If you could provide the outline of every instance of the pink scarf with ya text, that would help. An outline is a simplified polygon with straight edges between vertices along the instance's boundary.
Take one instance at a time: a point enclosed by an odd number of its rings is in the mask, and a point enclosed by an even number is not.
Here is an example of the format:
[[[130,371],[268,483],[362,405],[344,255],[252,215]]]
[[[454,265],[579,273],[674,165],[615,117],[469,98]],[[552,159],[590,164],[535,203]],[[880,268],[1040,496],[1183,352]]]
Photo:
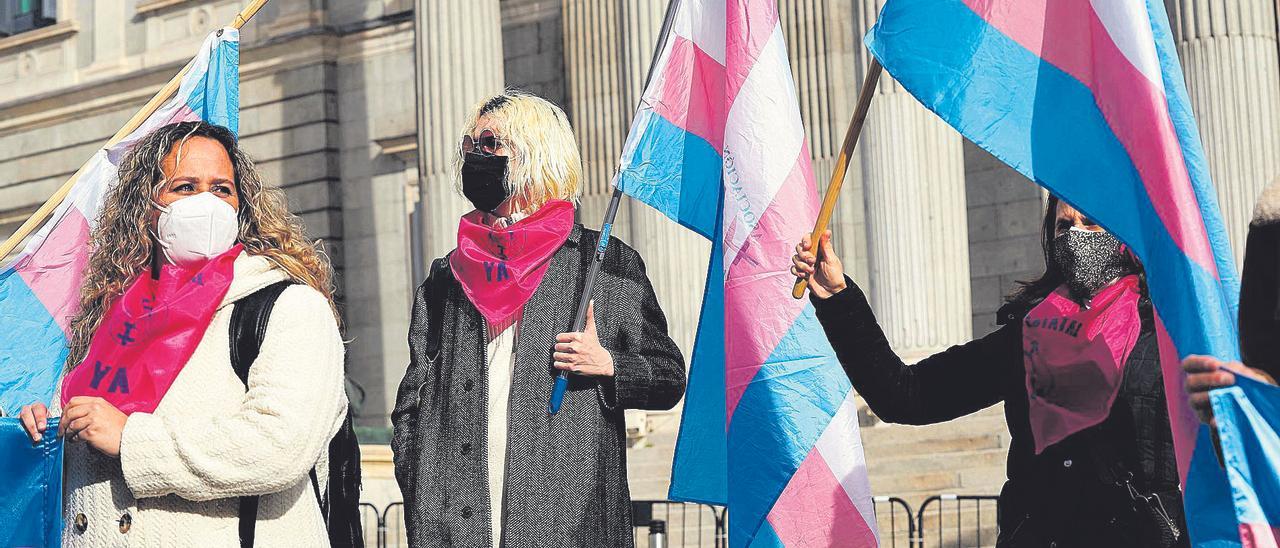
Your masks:
[[[167,264],[163,266],[158,280],[153,279],[150,270],[144,271],[109,308],[92,339],[85,360],[64,377],[61,399],[64,408],[73,396],[94,396],[103,398],[127,415],[136,412],[153,412],[195,351],[233,280],[235,259],[241,254],[242,245],[237,246],[202,265],[189,269]]]
[[[504,228],[484,224],[484,213],[476,210],[463,216],[459,225],[457,249],[450,257],[450,266],[468,298],[483,316],[492,332],[496,333],[512,323],[539,286],[549,267],[552,256],[566,241],[574,225],[574,207],[569,201],[555,200],[547,203],[531,215]]]

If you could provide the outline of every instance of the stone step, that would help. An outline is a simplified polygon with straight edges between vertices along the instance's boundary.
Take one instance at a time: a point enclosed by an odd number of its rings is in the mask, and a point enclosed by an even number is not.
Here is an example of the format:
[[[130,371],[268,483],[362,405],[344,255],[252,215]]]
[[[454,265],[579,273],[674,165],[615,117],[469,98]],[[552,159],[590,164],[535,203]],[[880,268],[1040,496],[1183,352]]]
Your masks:
[[[1006,442],[1003,436],[996,434],[971,433],[966,431],[949,437],[942,437],[911,441],[905,441],[864,445],[864,451],[869,461],[876,459],[890,459],[947,453],[967,452],[987,450],[997,450],[1006,448]]]
[[[901,443],[953,437],[959,435],[982,433],[987,434],[997,434],[1008,438],[1008,430],[1003,415],[973,415],[952,421],[924,426],[889,424],[882,423],[872,427],[861,428],[861,435],[864,446],[874,446],[887,443]]]
[[[986,469],[993,468],[1003,471],[1007,460],[1007,450],[1003,448],[984,450],[950,452],[944,453],[910,454],[899,454],[877,451],[868,456],[868,474],[875,476],[883,476],[954,470]]]
[[[901,496],[900,493],[905,494],[925,492],[936,493],[953,491],[961,487],[961,477],[959,473],[954,471],[936,471],[916,474],[908,474],[881,476],[873,476],[869,478],[874,494],[890,496]]]

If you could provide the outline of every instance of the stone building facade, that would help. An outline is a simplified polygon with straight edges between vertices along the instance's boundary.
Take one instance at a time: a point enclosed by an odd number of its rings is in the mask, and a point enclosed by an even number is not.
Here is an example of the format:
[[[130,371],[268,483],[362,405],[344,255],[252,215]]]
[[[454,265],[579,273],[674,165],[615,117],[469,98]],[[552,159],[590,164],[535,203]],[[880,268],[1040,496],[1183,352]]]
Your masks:
[[[598,226],[608,195],[608,181],[635,108],[667,0],[272,0],[242,31],[241,136],[268,181],[283,187],[312,237],[324,240],[338,271],[351,377],[359,386],[359,422],[370,442],[383,438],[398,381],[409,359],[405,342],[412,292],[430,260],[452,248],[458,217],[467,204],[452,191],[449,163],[464,113],[479,97],[511,85],[533,91],[564,107],[575,127],[585,162],[588,189],[579,214],[584,225]],[[912,359],[994,330],[994,311],[1015,281],[1033,276],[1043,267],[1038,230],[1044,206],[1040,190],[928,114],[889,77],[880,85],[834,221],[837,243],[856,281],[868,292],[894,346]],[[0,238],[8,235],[189,58],[207,33],[229,21],[246,0],[45,0],[56,13],[42,27],[0,38]],[[1265,182],[1280,174],[1280,61],[1277,56],[1276,5],[1272,0],[1166,0],[1218,192],[1238,257],[1253,201]],[[859,42],[885,0],[780,0],[780,9],[818,181],[829,176],[869,58]],[[878,425],[864,430],[876,493],[994,492],[1000,484],[1007,438],[996,410],[965,419],[970,427],[919,429]],[[624,201],[615,233],[642,252],[674,335],[686,353],[692,345],[709,246],[640,204]],[[629,416],[636,436],[631,452],[633,492],[637,498],[664,498],[678,411]]]

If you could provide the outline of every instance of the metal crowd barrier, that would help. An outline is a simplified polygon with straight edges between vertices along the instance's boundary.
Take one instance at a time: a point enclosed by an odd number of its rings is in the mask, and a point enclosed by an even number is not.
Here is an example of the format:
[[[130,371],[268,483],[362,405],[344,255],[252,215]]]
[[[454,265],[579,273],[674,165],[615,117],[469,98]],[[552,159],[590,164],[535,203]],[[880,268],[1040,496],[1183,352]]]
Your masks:
[[[916,529],[915,514],[909,504],[901,498],[885,496],[875,496],[873,500],[878,529],[880,544],[881,548],[896,548],[901,545],[905,548],[912,548],[915,543],[917,530]]]
[[[919,548],[970,548],[994,546],[997,538],[998,497],[989,495],[962,495],[945,494],[929,497],[921,503],[916,519],[918,530],[917,540]],[[984,507],[990,509],[984,521]]]
[[[651,546],[658,543],[665,548],[694,548],[707,547],[722,548],[727,546],[726,511],[721,507],[704,504],[678,502],[663,500],[637,500],[632,502],[633,521],[635,525],[634,534],[638,546]]]
[[[998,508],[996,496],[982,496],[941,494],[924,499],[917,512],[904,500],[898,497],[877,496],[873,498],[881,548],[969,548],[993,546],[997,537],[996,518]],[[721,506],[660,500],[637,500],[632,503],[635,539],[638,547],[686,548],[727,547],[727,510]],[[371,548],[403,548],[408,546],[403,502],[393,502],[380,510],[371,503],[361,503],[361,512],[367,546]]]

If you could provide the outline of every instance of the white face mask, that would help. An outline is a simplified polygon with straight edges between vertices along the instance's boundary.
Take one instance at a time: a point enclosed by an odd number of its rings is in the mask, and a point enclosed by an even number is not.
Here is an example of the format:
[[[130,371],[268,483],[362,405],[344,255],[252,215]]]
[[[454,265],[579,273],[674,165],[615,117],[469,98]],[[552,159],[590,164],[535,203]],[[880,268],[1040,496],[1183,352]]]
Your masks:
[[[168,261],[175,265],[186,266],[207,261],[226,252],[235,244],[239,230],[237,210],[209,192],[203,192],[197,195],[177,200],[161,210],[156,229],[157,242]]]

